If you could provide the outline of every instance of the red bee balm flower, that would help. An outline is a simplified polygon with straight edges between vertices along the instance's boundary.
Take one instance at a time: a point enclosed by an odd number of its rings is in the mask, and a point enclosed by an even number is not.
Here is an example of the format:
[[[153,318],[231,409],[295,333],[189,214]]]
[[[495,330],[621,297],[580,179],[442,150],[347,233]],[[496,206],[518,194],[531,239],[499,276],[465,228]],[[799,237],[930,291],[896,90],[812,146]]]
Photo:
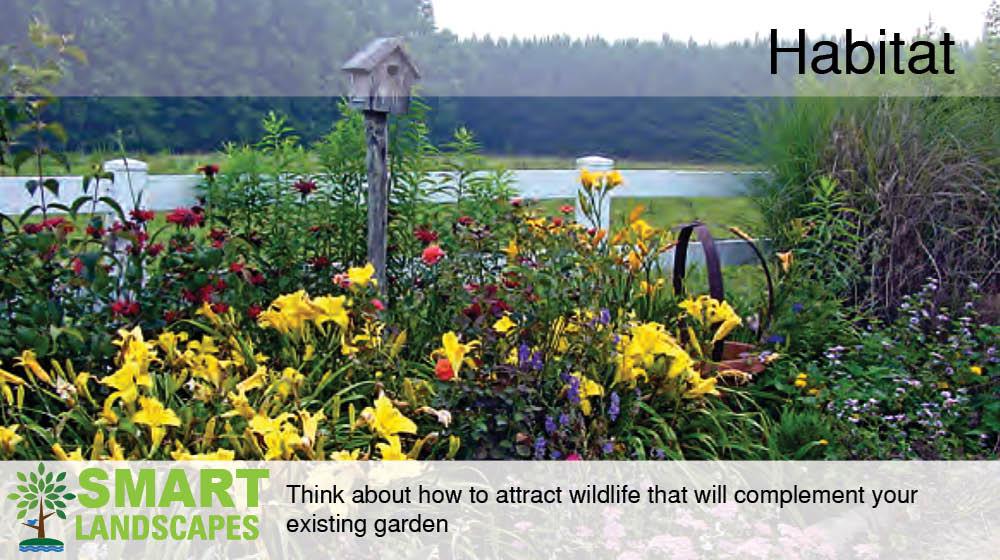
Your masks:
[[[422,253],[422,259],[424,263],[430,266],[437,264],[440,260],[446,256],[446,253],[437,245],[429,245]]]
[[[144,222],[149,222],[155,219],[155,212],[148,210],[144,210],[136,209],[131,211],[130,216],[137,222],[143,223]]]
[[[212,311],[217,314],[223,314],[227,312],[229,308],[228,304],[219,302],[221,303],[216,303],[211,306]]]
[[[111,309],[112,313],[119,316],[125,316],[129,317],[138,315],[140,311],[140,305],[136,302],[125,300],[118,300],[112,304]]]
[[[293,185],[293,188],[299,192],[302,196],[306,196],[314,192],[318,187],[316,181],[306,180],[300,180]]]
[[[218,174],[220,170],[219,166],[216,164],[208,164],[198,168],[197,171],[205,175],[210,178]]]
[[[439,238],[437,233],[427,228],[423,227],[419,227],[414,230],[414,236],[420,241],[425,244],[430,244],[436,242]]]
[[[204,216],[187,208],[178,208],[167,215],[166,219],[168,223],[171,223],[184,228],[190,228],[198,226],[202,224],[204,220]]]
[[[454,371],[448,359],[446,358],[441,358],[436,362],[435,371],[436,377],[441,381],[449,381],[454,379],[455,375]]]
[[[256,320],[262,312],[263,310],[261,306],[254,304],[247,309],[247,316],[252,320]]]

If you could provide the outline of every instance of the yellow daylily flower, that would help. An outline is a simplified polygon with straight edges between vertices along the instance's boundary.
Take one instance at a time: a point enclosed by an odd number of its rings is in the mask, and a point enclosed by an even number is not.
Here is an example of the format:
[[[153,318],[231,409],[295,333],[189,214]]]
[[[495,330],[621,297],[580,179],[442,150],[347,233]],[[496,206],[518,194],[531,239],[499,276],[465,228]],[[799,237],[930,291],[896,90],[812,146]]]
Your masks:
[[[312,414],[302,409],[299,413],[302,426],[302,441],[305,446],[311,448],[316,441],[316,434],[319,423],[326,419],[325,413],[322,410],[315,414]]]
[[[387,439],[388,443],[378,443],[376,446],[380,453],[383,461],[402,461],[409,460],[408,456],[402,451],[401,444],[399,437],[393,436],[388,438]]]
[[[140,400],[140,410],[132,416],[132,421],[137,424],[147,425],[150,429],[153,448],[158,447],[166,433],[165,427],[170,426],[180,426],[180,420],[174,411],[166,407],[157,399],[150,397],[142,397]]]
[[[383,393],[376,399],[374,407],[366,407],[361,414],[362,418],[372,431],[387,439],[400,433],[416,434],[417,430],[416,424],[396,408],[388,397]]]
[[[67,454],[59,443],[57,443],[52,446],[52,450],[57,459],[61,461],[84,461],[81,448]]]
[[[287,397],[297,391],[304,382],[305,376],[300,372],[294,368],[288,367],[283,370],[281,375],[276,384],[278,393],[283,397]]]
[[[598,383],[578,372],[570,374],[579,381],[577,395],[579,398],[579,405],[583,414],[588,417],[592,410],[590,397],[600,396],[604,396],[604,387]]]
[[[237,384],[236,389],[241,395],[252,390],[264,387],[266,385],[268,376],[268,368],[262,365],[257,367],[255,373]]]
[[[504,251],[507,257],[508,261],[514,262],[518,256],[520,252],[516,239],[511,238],[506,247]]]
[[[348,278],[352,287],[364,288],[370,283],[377,286],[377,281],[374,277],[376,271],[372,263],[368,263],[363,267],[353,267],[348,270]]]
[[[6,455],[12,454],[16,446],[19,442],[23,441],[23,437],[16,433],[20,426],[17,423],[10,426],[0,426],[0,447]]]
[[[280,429],[292,415],[289,413],[283,413],[275,418],[271,418],[265,415],[257,413],[251,420],[249,427],[254,432],[260,435],[266,435],[272,432],[281,430]]]
[[[222,325],[222,320],[218,315],[207,302],[203,302],[201,306],[196,313],[196,315],[203,316],[207,318],[213,325],[217,327]]]
[[[591,191],[600,184],[602,175],[599,173],[592,172],[585,168],[581,170],[579,179],[581,184],[586,190]]]
[[[16,385],[23,385],[26,383],[25,380],[18,376],[13,374],[10,372],[0,368],[0,383],[6,383]]]
[[[182,450],[171,452],[171,458],[177,461],[232,461],[235,457],[235,451],[225,449],[221,449],[211,453],[192,454]]]
[[[346,297],[342,296],[333,297],[331,296],[324,296],[313,299],[312,303],[318,308],[318,312],[315,318],[315,323],[318,327],[327,322],[333,322],[342,329],[346,329],[349,324],[349,317],[345,307]]]
[[[498,320],[493,324],[493,329],[497,332],[501,334],[505,334],[517,327],[516,323],[510,319],[509,315],[505,315]]]
[[[977,376],[981,376],[983,374],[983,370],[982,366],[974,365],[969,367],[969,369],[972,374]]]
[[[776,254],[780,262],[782,270],[786,273],[789,271],[794,261],[793,253],[790,251],[786,252],[780,252]]]
[[[715,377],[703,378],[696,372],[687,379],[691,387],[685,392],[684,397],[689,399],[700,398],[707,394],[719,396],[719,393],[716,387],[717,380]]]
[[[617,170],[614,170],[605,174],[606,181],[608,188],[613,188],[624,184],[624,180],[621,172]]]
[[[258,325],[264,328],[273,328],[284,334],[301,333],[307,322],[312,320],[318,315],[318,309],[312,304],[307,293],[303,289],[299,291],[277,297],[271,304],[258,318]]]
[[[433,355],[447,358],[456,377],[457,377],[463,363],[466,359],[466,356],[479,346],[479,341],[471,341],[468,343],[461,343],[455,333],[450,331],[442,335],[442,347],[435,351]]]
[[[15,360],[15,365],[22,367],[25,371],[30,373],[41,381],[53,386],[54,384],[51,377],[38,362],[36,353],[31,350],[24,350],[20,357]]]
[[[343,450],[334,452],[330,454],[329,458],[334,461],[354,461],[358,460],[360,452],[359,448],[354,450],[350,451]]]

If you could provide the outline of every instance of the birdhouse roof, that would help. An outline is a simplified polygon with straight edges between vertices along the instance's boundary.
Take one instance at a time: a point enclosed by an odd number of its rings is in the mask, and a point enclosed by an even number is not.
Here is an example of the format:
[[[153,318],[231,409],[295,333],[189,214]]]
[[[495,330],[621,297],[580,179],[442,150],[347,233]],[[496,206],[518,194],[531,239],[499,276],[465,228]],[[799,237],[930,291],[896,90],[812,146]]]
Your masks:
[[[380,63],[397,50],[401,53],[403,58],[414,72],[416,78],[420,78],[420,73],[405,49],[402,38],[395,37],[376,39],[355,54],[343,65],[342,70],[347,71],[362,71],[371,72]]]

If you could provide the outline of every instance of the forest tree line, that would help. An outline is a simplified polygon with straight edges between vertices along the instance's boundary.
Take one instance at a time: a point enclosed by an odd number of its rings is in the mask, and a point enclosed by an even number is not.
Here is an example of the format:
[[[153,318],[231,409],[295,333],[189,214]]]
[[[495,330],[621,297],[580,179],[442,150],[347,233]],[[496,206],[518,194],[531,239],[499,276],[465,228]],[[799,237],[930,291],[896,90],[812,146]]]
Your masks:
[[[664,37],[660,42],[581,40],[559,37],[527,39],[460,38],[435,26],[432,0],[266,0],[7,0],[0,24],[0,44],[24,44],[25,29],[32,18],[42,18],[58,31],[71,34],[87,55],[89,64],[73,68],[65,81],[66,95],[52,114],[70,131],[70,149],[94,150],[111,148],[117,130],[131,150],[187,152],[219,149],[224,141],[248,141],[258,136],[260,117],[271,109],[284,113],[306,141],[320,137],[339,116],[337,101],[346,88],[340,64],[373,37],[403,35],[424,76],[421,87],[431,108],[430,123],[433,138],[443,141],[458,125],[471,128],[488,153],[574,156],[585,151],[603,151],[620,157],[681,160],[710,160],[727,156],[723,134],[754,101],[738,96],[745,91],[758,92],[770,87],[768,44],[763,38],[724,45],[705,45]],[[155,93],[128,94],[130,90]]]

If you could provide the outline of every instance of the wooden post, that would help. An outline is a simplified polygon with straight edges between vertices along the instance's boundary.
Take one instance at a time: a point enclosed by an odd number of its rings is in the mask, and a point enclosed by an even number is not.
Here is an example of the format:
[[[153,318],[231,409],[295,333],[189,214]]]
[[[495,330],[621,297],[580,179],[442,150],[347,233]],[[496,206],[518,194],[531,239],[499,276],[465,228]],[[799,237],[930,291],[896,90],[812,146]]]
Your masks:
[[[348,74],[349,103],[352,108],[362,110],[364,114],[367,149],[366,160],[367,167],[368,199],[367,257],[374,267],[380,291],[387,291],[387,261],[389,188],[387,123],[389,114],[407,114],[413,84],[420,78],[420,74],[404,48],[402,38],[377,38],[352,56],[341,69]]]
[[[364,112],[367,147],[366,163],[367,167],[368,209],[367,253],[368,259],[374,266],[379,288],[384,292],[387,287],[387,273],[388,205],[389,201],[388,176],[388,146],[387,113],[369,110]]]

